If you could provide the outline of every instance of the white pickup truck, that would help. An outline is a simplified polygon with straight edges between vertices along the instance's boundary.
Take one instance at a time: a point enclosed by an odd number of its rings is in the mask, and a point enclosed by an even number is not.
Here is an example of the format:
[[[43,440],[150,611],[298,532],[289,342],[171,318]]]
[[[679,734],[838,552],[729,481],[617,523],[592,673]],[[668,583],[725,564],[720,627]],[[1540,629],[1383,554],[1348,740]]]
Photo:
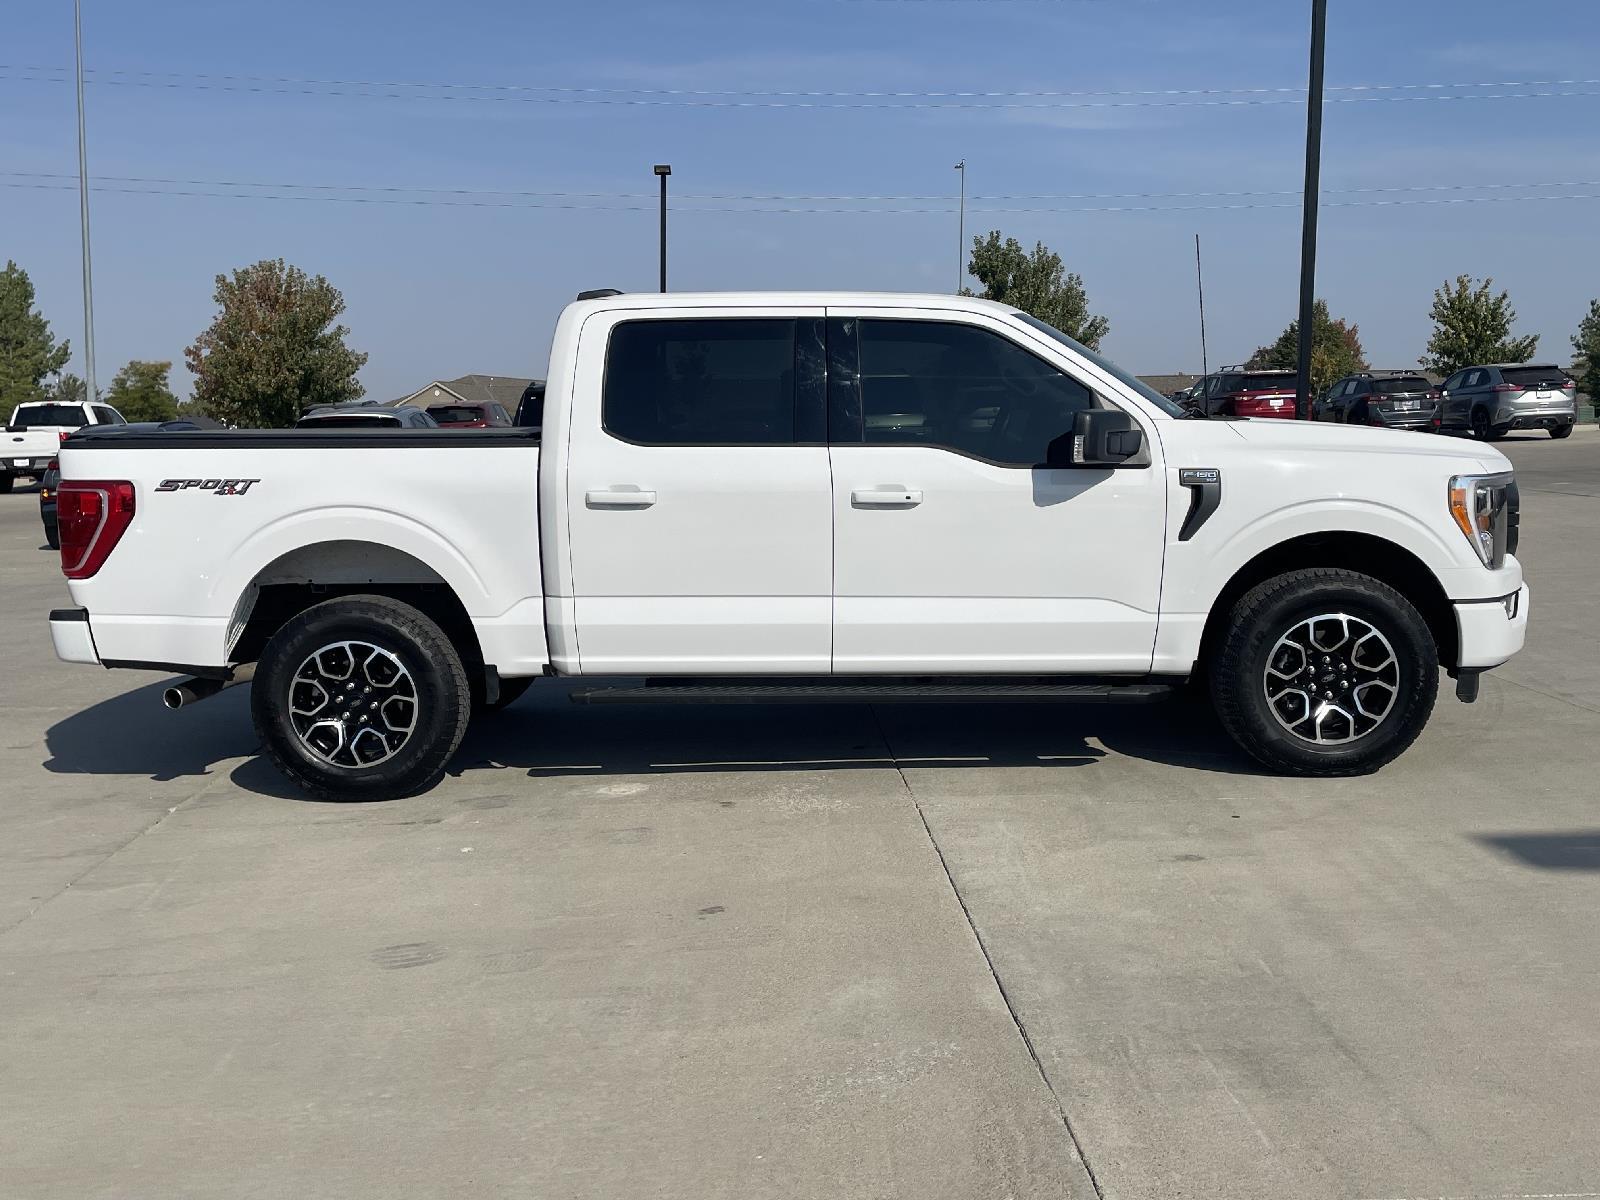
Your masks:
[[[1282,773],[1334,775],[1373,771],[1416,739],[1434,705],[1442,666],[1470,702],[1480,674],[1520,650],[1530,610],[1516,550],[1519,499],[1508,460],[1482,443],[1328,424],[1193,418],[1106,360],[1041,322],[1000,304],[964,297],[800,293],[668,295],[599,292],[568,306],[555,329],[542,429],[247,431],[72,436],[62,450],[59,504],[63,564],[75,607],[50,614],[55,650],[66,661],[191,674],[166,694],[174,707],[251,678],[253,715],[268,754],[296,785],[323,798],[391,797],[429,787],[440,777],[475,711],[509,701],[540,676],[593,678],[573,698],[592,701],[1001,701],[1149,699],[1203,679],[1226,728],[1254,757]]]
[[[126,424],[122,416],[111,405],[70,401],[38,401],[17,404],[0,438],[0,493],[10,493],[17,477],[42,478],[66,436],[77,429],[88,426]]]

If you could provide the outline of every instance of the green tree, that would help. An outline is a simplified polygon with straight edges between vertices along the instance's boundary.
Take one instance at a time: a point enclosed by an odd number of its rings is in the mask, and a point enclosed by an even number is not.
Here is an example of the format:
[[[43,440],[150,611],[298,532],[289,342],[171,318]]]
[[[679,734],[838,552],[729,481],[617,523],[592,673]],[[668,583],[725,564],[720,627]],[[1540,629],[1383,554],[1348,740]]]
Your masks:
[[[63,372],[46,390],[46,398],[66,403],[81,403],[88,399],[86,383],[82,377],[70,372]]]
[[[178,402],[169,385],[170,360],[160,362],[133,360],[123,367],[113,379],[106,399],[128,422],[173,420],[177,415]]]
[[[46,394],[43,384],[46,379],[59,373],[68,361],[70,350],[66,340],[57,346],[46,319],[34,308],[35,290],[26,272],[9,259],[0,275],[0,413],[8,420],[18,404],[43,399]]]
[[[341,293],[321,275],[310,276],[280,259],[263,261],[216,278],[214,298],[221,311],[185,352],[186,365],[197,376],[193,395],[205,414],[232,425],[247,427],[289,427],[309,406],[357,400],[365,390],[355,376],[369,356],[351,350],[344,342],[350,330],[336,321],[346,308]]]
[[[1013,238],[1002,238],[998,230],[983,236],[975,236],[968,271],[984,285],[981,297],[1010,305],[1055,327],[1094,350],[1109,330],[1108,318],[1090,313],[1083,279],[1077,273],[1066,274],[1061,257],[1039,241],[1030,254]],[[963,289],[964,294],[972,294],[971,289]]]
[[[1343,376],[1368,368],[1359,334],[1359,327],[1342,319],[1333,319],[1326,300],[1317,300],[1314,305],[1311,374],[1312,393],[1319,393]],[[1273,344],[1259,348],[1246,365],[1253,370],[1296,370],[1298,366],[1299,324],[1296,318],[1280,335]]]
[[[1593,300],[1572,341],[1577,355],[1576,368],[1580,390],[1591,398],[1595,404],[1600,405],[1600,300]]]
[[[1517,318],[1506,291],[1491,294],[1492,278],[1475,284],[1469,275],[1459,275],[1453,284],[1447,282],[1436,291],[1430,315],[1435,326],[1427,347],[1427,353],[1418,361],[1424,366],[1446,376],[1468,366],[1500,362],[1523,362],[1535,354],[1539,339],[1538,334],[1515,339],[1510,333]]]

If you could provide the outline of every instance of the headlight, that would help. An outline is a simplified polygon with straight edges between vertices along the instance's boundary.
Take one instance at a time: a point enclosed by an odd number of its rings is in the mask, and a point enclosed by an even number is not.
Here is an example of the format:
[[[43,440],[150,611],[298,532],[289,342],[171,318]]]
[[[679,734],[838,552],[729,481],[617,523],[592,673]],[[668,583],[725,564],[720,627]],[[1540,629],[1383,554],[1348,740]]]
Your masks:
[[[1452,477],[1449,486],[1449,507],[1452,518],[1471,544],[1481,561],[1493,570],[1503,565],[1508,549],[1514,480],[1512,471],[1488,475],[1464,475]]]

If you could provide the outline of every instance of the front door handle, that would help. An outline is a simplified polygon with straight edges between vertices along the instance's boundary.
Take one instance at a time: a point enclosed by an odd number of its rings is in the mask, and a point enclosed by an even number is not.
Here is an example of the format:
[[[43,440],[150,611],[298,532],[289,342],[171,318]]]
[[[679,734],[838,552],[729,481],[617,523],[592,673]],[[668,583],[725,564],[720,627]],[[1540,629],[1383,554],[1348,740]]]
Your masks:
[[[619,487],[615,488],[587,491],[585,495],[586,506],[590,508],[623,509],[648,508],[656,504],[657,494],[654,490],[643,490],[636,487]]]
[[[851,492],[851,502],[853,507],[862,508],[887,508],[902,509],[915,507],[923,502],[923,491],[905,488],[899,485],[880,485],[874,488],[856,489]]]

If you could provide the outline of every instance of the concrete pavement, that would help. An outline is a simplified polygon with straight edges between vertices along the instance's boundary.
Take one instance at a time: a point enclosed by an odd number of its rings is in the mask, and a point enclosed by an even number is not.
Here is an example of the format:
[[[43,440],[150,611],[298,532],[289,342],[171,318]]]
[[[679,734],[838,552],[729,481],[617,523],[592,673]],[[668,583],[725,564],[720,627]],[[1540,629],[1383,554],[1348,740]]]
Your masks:
[[[1420,745],[1372,779],[1295,782],[1260,776],[1194,708],[576,709],[552,684],[474,731],[440,789],[394,805],[328,806],[296,799],[256,755],[242,688],[175,715],[160,708],[157,679],[56,665],[39,622],[65,595],[27,493],[0,498],[0,577],[10,618],[0,650],[0,1196],[524,1195],[546,1197],[1387,1197],[1599,1194],[1600,822],[1591,760],[1600,724],[1600,665],[1590,612],[1600,577],[1600,434],[1584,428],[1567,441],[1507,440],[1524,485],[1524,553],[1535,599],[1529,649],[1465,707],[1445,697]]]

